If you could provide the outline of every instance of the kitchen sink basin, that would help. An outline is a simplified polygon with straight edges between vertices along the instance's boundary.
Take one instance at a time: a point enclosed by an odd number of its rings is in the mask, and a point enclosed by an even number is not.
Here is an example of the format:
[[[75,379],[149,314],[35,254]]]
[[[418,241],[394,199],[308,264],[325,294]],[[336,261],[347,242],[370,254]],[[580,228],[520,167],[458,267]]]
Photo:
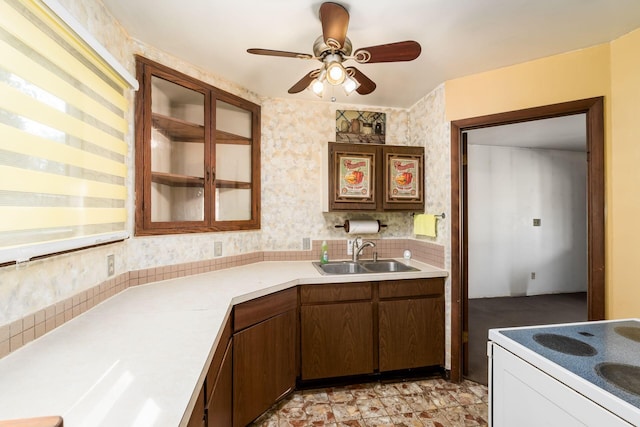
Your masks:
[[[399,272],[414,271],[418,271],[418,269],[414,267],[408,266],[400,262],[393,260],[383,260],[373,261],[368,260],[359,262],[347,261],[335,261],[324,264],[317,262],[312,263],[321,274],[329,275],[344,274],[361,274],[384,273]]]
[[[407,265],[401,262],[393,260],[378,260],[380,261],[371,262],[367,261],[362,263],[362,266],[366,269],[372,272],[378,273],[383,272],[398,272],[413,271],[417,271],[418,269]]]
[[[319,263],[321,262],[313,262],[314,266],[322,273],[327,274],[358,274],[367,273],[368,271],[363,268],[361,264],[357,262],[347,261],[341,261],[337,262],[331,262],[324,264]]]

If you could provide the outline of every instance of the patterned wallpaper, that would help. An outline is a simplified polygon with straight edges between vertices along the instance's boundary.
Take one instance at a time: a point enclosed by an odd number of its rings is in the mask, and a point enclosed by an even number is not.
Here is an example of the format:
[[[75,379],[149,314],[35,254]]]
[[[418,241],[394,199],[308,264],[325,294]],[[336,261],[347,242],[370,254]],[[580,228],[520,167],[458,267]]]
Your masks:
[[[133,91],[129,96],[129,142],[127,186],[129,190],[127,205],[129,213],[128,228],[132,237],[124,242],[30,262],[25,265],[0,268],[0,326],[107,280],[106,255],[115,254],[116,275],[128,271],[214,258],[213,241],[223,242],[223,256],[259,251],[300,250],[303,236],[313,240],[347,238],[343,230],[333,227],[346,219],[377,218],[389,226],[379,238],[412,238],[412,218],[408,213],[374,214],[358,215],[322,212],[322,155],[328,141],[334,141],[336,109],[379,111],[386,113],[387,144],[426,146],[426,189],[427,211],[435,213],[449,212],[449,129],[444,117],[444,90],[441,86],[409,109],[363,107],[353,104],[264,98],[218,76],[172,57],[160,50],[130,38],[98,1],[60,0],[61,4],[72,14],[134,75],[135,65],[133,54],[140,54],[254,102],[262,105],[262,230],[257,231],[141,237],[133,237],[134,206],[134,172]],[[449,264],[448,225],[446,219],[438,225],[438,237],[431,240],[446,246],[447,268]]]
[[[445,260],[445,269],[451,271],[451,244],[450,240],[451,232],[450,222],[451,188],[450,147],[450,123],[446,121],[445,112],[445,96],[444,83],[416,103],[410,110],[410,122],[412,145],[424,145],[425,149],[426,212],[436,214],[445,213],[446,218],[437,222],[437,238],[423,237],[419,238],[444,246]],[[448,277],[445,284],[445,305],[446,319],[445,330],[446,366],[450,368],[451,320],[451,281]]]
[[[437,238],[424,238],[430,241],[443,245],[448,249],[450,241],[450,215],[451,197],[450,136],[450,123],[446,121],[445,112],[445,96],[444,83],[416,103],[410,110],[411,145],[425,146],[426,212],[436,214],[445,213],[446,219],[437,221]],[[448,269],[451,262],[446,263]]]

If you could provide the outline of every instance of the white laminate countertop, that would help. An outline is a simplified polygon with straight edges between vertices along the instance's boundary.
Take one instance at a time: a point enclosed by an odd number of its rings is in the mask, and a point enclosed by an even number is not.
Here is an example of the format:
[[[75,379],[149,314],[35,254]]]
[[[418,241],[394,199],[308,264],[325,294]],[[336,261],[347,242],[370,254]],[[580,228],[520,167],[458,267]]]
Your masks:
[[[416,278],[447,277],[446,271],[411,259],[410,264],[421,270],[411,272],[351,275],[321,275],[309,261],[263,262],[131,287],[5,357],[0,360],[0,420],[55,415],[63,416],[65,427],[106,426],[165,426],[172,427],[186,425],[196,389],[201,387],[212,348],[217,344],[222,327],[233,305],[297,285]]]

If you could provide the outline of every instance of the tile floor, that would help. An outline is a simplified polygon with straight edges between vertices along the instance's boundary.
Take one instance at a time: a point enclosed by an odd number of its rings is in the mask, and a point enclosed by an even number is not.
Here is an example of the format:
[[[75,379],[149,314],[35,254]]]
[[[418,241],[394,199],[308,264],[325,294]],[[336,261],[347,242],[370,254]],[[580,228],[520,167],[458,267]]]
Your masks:
[[[339,427],[380,427],[384,426],[433,427],[488,426],[487,410],[488,391],[486,386],[470,381],[455,384],[438,378],[424,380],[389,383],[372,383],[330,388],[298,391],[277,404],[252,424],[251,427],[299,427],[316,426]]]

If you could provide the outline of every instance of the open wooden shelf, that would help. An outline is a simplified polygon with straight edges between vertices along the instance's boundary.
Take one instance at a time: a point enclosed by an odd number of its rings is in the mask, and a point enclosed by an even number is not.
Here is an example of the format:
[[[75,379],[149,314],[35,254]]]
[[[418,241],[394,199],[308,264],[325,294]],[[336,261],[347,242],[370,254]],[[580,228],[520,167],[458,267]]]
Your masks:
[[[233,189],[251,189],[251,183],[235,181],[221,180],[216,180],[216,187],[218,188]]]
[[[160,172],[152,172],[152,182],[170,186],[173,187],[204,187],[204,178],[192,176],[168,173]],[[217,188],[232,189],[252,189],[251,183],[247,182],[224,180],[216,180],[215,184]]]
[[[205,142],[205,130],[204,126],[176,118],[171,117],[156,113],[152,113],[153,126],[158,129],[174,141],[179,142]],[[236,135],[235,134],[219,130],[215,133],[217,143],[225,144],[248,145],[252,145],[252,139]]]
[[[252,139],[250,138],[240,136],[227,132],[219,130],[216,130],[216,143],[227,144],[245,145],[249,145],[252,143]]]
[[[173,187],[204,187],[204,177],[199,177],[191,176],[159,172],[152,172],[152,182],[170,186]]]
[[[183,120],[163,115],[154,112],[152,115],[153,126],[160,130],[174,141],[189,142],[204,142],[205,138],[205,130],[204,126],[193,123]]]

